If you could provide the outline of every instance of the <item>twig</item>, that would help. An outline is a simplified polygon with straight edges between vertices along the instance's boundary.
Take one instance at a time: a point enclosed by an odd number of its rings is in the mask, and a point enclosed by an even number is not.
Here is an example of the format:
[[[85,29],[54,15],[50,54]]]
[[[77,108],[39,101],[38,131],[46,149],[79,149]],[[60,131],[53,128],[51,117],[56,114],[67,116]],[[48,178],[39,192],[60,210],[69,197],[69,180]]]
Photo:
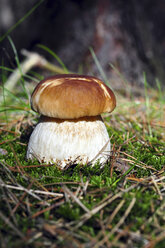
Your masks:
[[[12,72],[5,84],[5,88],[10,91],[12,91],[16,85],[21,76],[27,73],[31,68],[36,67],[40,67],[46,69],[55,73],[57,73],[61,74],[66,73],[63,69],[50,63],[42,56],[37,53],[33,52],[30,52],[24,49],[23,48],[21,52],[25,57],[26,55],[26,59],[20,64],[20,68],[17,68]],[[20,73],[20,69],[21,69],[21,72],[23,73]]]
[[[62,74],[66,73],[66,71],[60,67],[53,64],[52,64],[45,59],[44,57],[39,54],[35,52],[30,52],[25,49],[22,49],[21,52],[23,55],[30,59],[33,55],[34,56],[38,57],[39,61],[38,59],[38,63],[37,63],[33,66],[38,66],[44,69],[46,69],[55,73]]]
[[[21,67],[21,70],[22,74],[26,74],[30,69],[39,64],[43,64],[45,63],[45,59],[36,53],[30,53],[24,61],[20,65],[20,68],[18,68],[15,69],[11,74],[5,84],[5,88],[10,91],[12,91],[16,85],[16,84],[21,77],[20,69]]]

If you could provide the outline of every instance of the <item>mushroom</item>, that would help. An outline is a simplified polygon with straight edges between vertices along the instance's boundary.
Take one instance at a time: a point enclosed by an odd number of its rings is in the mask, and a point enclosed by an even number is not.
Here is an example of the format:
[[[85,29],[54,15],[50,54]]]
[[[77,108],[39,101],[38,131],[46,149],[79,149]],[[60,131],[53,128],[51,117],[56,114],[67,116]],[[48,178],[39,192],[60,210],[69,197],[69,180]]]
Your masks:
[[[40,120],[33,131],[30,138],[27,151],[27,159],[32,159],[37,158],[39,162],[54,163],[58,164],[62,169],[71,163],[79,163],[84,164],[89,162],[93,165],[98,159],[100,163],[105,163],[110,153],[111,146],[105,125],[101,117],[101,113],[113,111],[116,105],[116,101],[115,96],[111,89],[104,84],[101,80],[93,76],[89,76],[70,74],[66,74],[62,75],[56,75],[41,81],[34,90],[31,97],[31,106],[33,110],[41,114]]]

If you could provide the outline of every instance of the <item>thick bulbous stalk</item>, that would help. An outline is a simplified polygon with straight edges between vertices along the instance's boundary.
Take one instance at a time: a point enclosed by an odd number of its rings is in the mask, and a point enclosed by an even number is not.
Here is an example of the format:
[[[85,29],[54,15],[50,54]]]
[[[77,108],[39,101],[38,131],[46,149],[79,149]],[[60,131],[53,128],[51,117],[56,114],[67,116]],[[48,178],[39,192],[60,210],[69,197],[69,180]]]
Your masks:
[[[76,163],[85,164],[91,162],[92,165],[98,161],[102,164],[106,162],[110,154],[110,147],[111,147],[108,134],[104,123],[101,116],[87,117],[76,119],[65,120],[59,119],[42,116],[39,122],[31,135],[28,146],[27,153],[27,159],[32,159],[37,158],[39,162],[54,163],[58,164],[62,169],[67,165],[71,163]]]

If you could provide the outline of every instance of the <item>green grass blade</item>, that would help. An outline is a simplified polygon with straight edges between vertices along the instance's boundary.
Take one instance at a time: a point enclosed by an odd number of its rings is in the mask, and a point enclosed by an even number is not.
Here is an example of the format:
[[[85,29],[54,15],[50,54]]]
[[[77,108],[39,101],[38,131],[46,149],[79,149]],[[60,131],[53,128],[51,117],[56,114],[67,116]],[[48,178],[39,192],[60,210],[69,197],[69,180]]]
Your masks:
[[[28,11],[21,19],[17,22],[9,29],[8,30],[4,35],[0,37],[0,42],[4,40],[9,34],[27,18],[41,5],[43,1],[44,1],[46,0],[41,0],[36,4],[35,5],[35,6]]]
[[[8,111],[12,111],[15,112],[20,111],[24,111],[29,113],[30,109],[31,108],[27,109],[29,108],[26,109],[22,107],[22,108],[19,106],[11,106],[4,108],[0,109],[0,113]]]
[[[20,72],[21,78],[23,81],[24,82],[23,74],[20,66],[20,61],[19,60],[17,51],[13,42],[11,38],[10,37],[9,35],[8,38],[8,39],[11,45],[15,56],[15,61],[16,59],[17,66]]]
[[[1,74],[2,83],[2,87],[3,101],[5,107],[6,105],[6,100],[4,88],[3,85],[4,87],[5,78],[4,74],[4,70],[2,70],[2,76]],[[8,123],[8,118],[7,113],[5,110],[5,115],[6,123]]]
[[[55,55],[57,54],[55,53],[50,49],[46,46],[41,44],[39,44],[36,46],[46,51],[54,57],[61,66],[65,72],[65,73],[69,73],[68,69],[66,67],[62,61],[58,56],[59,55]]]
[[[35,77],[35,81],[38,82],[44,79],[44,76],[32,70],[29,71],[29,73],[33,76],[28,75],[31,79]]]
[[[110,66],[121,80],[123,82],[126,92],[128,92],[129,96],[133,99],[134,99],[133,94],[132,94],[130,85],[128,81],[127,80],[119,70],[111,63],[109,63]]]
[[[22,100],[20,99],[22,98],[18,97],[10,91],[3,86],[0,86],[1,89],[2,87],[2,89],[4,93],[3,92],[4,96],[5,97],[6,97],[5,92],[12,98],[21,103],[21,105],[25,106],[29,106]]]
[[[150,107],[151,109],[150,102],[148,92],[148,85],[146,77],[146,75],[147,74],[143,73],[144,83],[145,98],[146,111],[146,115],[148,124],[148,128],[150,137],[152,137],[152,130],[151,128],[149,114],[150,116]]]
[[[163,91],[161,81],[160,83],[159,79],[156,79],[156,87],[157,85],[159,95],[157,96],[159,96],[159,100],[160,102],[164,102],[165,98],[164,96],[163,98]]]
[[[96,56],[96,55],[92,47],[89,48],[89,49],[93,58],[94,61],[102,77],[104,81],[108,86],[109,88],[108,78],[107,78],[105,73],[104,72],[100,63]]]
[[[163,111],[165,100],[165,96],[164,98],[165,94],[163,93],[165,93],[162,88],[162,86],[159,80],[157,79],[156,78],[156,83],[158,90],[158,96],[160,108],[160,120],[163,121],[164,111]]]
[[[126,85],[128,85],[128,82],[122,74],[123,73],[119,73],[121,72],[111,63],[109,63],[110,66],[116,73],[124,83]]]
[[[116,185],[120,180],[121,182],[121,179],[125,177],[127,175],[133,170],[136,165],[135,164],[131,166],[125,173],[112,184],[112,186],[116,186]]]
[[[2,70],[5,70],[11,72],[13,72],[15,70],[4,66],[0,66],[1,71]]]
[[[27,97],[27,99],[29,99],[29,95],[27,90],[25,86],[25,82],[22,71],[20,64],[20,63],[17,51],[13,42],[11,38],[8,36],[8,39],[12,47],[13,51],[15,55],[15,59],[17,64],[17,66],[20,72],[21,78],[21,80],[20,81],[24,91]]]
[[[36,78],[26,74],[22,74],[24,78],[25,78],[29,79],[38,83],[40,80]],[[2,70],[5,70],[10,72],[14,72],[14,69],[8,68],[9,67],[0,66],[1,71]],[[43,78],[42,76],[41,80]]]

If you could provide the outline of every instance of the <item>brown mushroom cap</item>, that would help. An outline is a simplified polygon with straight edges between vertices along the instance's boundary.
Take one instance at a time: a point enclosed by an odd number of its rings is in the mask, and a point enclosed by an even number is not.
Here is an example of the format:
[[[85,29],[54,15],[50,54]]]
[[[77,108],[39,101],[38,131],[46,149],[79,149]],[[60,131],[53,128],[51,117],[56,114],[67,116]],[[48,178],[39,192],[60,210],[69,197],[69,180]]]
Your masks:
[[[96,116],[102,113],[107,112],[112,112],[116,105],[116,99],[114,94],[111,89],[104,84],[101,80],[97,78],[92,76],[88,76],[73,74],[64,74],[62,75],[56,75],[43,80],[37,85],[32,94],[31,101],[31,105],[33,110],[43,115],[56,118],[65,119],[74,119],[86,116]]]

